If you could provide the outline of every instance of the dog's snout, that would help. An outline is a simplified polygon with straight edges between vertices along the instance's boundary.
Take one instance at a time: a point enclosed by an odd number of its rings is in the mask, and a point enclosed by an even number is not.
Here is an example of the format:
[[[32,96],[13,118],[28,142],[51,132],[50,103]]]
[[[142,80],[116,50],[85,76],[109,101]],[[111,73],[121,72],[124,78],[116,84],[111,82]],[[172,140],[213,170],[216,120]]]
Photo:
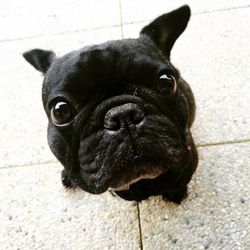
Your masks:
[[[142,110],[137,104],[133,103],[127,103],[122,105],[111,108],[106,114],[104,118],[104,127],[109,130],[113,131],[118,130],[123,127],[128,126],[134,125],[135,126],[139,124],[143,119],[144,118],[144,114]]]

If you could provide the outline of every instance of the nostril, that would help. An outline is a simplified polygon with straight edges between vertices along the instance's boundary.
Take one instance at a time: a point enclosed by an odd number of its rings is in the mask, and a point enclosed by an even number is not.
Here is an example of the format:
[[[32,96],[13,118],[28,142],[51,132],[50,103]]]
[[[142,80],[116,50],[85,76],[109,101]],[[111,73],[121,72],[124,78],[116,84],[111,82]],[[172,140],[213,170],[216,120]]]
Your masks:
[[[119,130],[121,125],[120,122],[120,120],[116,117],[105,117],[104,122],[104,128],[109,130],[114,131]]]
[[[138,149],[137,148],[134,152],[134,159],[140,159],[142,155],[141,151]]]
[[[130,117],[131,122],[134,124],[138,124],[142,121],[144,117],[144,112],[143,114],[142,110],[137,109],[135,110],[131,110]]]

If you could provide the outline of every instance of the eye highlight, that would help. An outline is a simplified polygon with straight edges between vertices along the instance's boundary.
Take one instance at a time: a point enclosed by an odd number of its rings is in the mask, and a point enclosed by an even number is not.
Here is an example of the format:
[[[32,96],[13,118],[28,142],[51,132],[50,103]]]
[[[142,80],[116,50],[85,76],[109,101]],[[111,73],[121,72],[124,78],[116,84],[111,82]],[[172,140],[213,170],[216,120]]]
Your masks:
[[[162,94],[169,95],[174,95],[176,93],[177,89],[177,83],[175,78],[172,74],[165,73],[161,74],[157,82],[157,87],[160,91]]]
[[[57,125],[64,125],[68,123],[73,119],[75,112],[73,105],[64,100],[63,100],[56,102],[52,107],[50,113],[51,111],[51,118],[54,124]]]

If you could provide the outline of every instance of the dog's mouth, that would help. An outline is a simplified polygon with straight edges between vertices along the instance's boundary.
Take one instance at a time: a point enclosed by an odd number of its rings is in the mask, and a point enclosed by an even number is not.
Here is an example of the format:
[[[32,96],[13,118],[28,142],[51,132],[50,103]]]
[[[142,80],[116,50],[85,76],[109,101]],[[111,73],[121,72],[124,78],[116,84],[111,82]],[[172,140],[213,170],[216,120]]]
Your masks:
[[[160,164],[151,164],[153,163],[143,161],[144,163],[142,164],[137,161],[133,162],[133,161],[125,167],[121,168],[112,168],[108,170],[108,166],[102,169],[95,173],[91,173],[81,172],[81,178],[80,175],[76,185],[80,187],[86,191],[97,194],[102,193],[106,191],[122,191],[129,190],[132,185],[142,180],[151,179],[151,180],[156,178],[165,172],[170,169],[166,165]],[[86,185],[82,185],[84,181]],[[84,179],[88,181],[86,183]],[[85,176],[88,175],[88,178]]]
[[[148,179],[152,179],[156,178],[169,169],[166,166],[160,165],[155,166],[148,163],[143,165],[144,166],[135,164],[127,166],[126,168],[120,169],[116,171],[108,170],[103,171],[99,171],[96,173],[87,173],[81,171],[80,175],[76,176],[76,178],[73,178],[75,185],[81,188],[86,191],[94,194],[98,194],[102,193],[106,191],[118,191],[129,190],[132,185],[142,180]]]
[[[183,152],[178,148],[164,151],[164,148],[160,148],[157,143],[151,143],[150,147],[146,148],[147,143],[137,143],[138,149],[136,152],[132,146],[127,144],[120,144],[120,151],[116,150],[111,156],[107,154],[98,155],[97,157],[104,157],[102,162],[96,159],[90,164],[85,165],[80,161],[80,171],[78,177],[78,186],[88,192],[98,194],[108,191],[122,191],[129,190],[134,184],[143,180],[151,180],[156,178],[165,172],[169,170],[178,168],[180,162],[183,156]]]
[[[122,191],[129,190],[131,185],[136,183],[141,180],[152,179],[156,178],[164,172],[165,171],[160,171],[160,168],[157,172],[156,170],[155,173],[152,173],[144,174],[140,176],[130,180],[130,181],[126,183],[122,183],[109,187],[108,190],[109,191],[113,192],[118,191]]]
[[[130,186],[140,181],[141,180],[158,178],[157,177],[167,170],[167,167],[163,165],[159,164],[160,165],[154,165],[149,163],[145,163],[143,164],[138,164],[140,165],[134,164],[129,166],[130,169],[127,169],[127,171],[123,171],[118,173],[114,173],[114,177],[110,184],[110,185],[108,189],[110,191],[121,191],[130,189]]]

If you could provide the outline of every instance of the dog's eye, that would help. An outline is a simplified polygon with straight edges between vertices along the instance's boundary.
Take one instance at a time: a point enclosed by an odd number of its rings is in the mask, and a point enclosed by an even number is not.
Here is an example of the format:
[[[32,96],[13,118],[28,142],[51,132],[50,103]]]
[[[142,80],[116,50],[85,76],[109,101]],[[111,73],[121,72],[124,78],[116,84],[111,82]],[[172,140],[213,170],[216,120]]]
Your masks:
[[[59,101],[54,105],[52,106],[51,111],[51,118],[54,123],[54,124],[58,125],[62,125],[67,123],[71,121],[73,117],[73,109],[72,105],[71,105],[65,101]]]
[[[158,89],[160,90],[162,94],[170,95],[174,95],[176,93],[177,89],[177,85],[176,80],[174,76],[170,74],[162,74],[159,78],[157,84]]]

